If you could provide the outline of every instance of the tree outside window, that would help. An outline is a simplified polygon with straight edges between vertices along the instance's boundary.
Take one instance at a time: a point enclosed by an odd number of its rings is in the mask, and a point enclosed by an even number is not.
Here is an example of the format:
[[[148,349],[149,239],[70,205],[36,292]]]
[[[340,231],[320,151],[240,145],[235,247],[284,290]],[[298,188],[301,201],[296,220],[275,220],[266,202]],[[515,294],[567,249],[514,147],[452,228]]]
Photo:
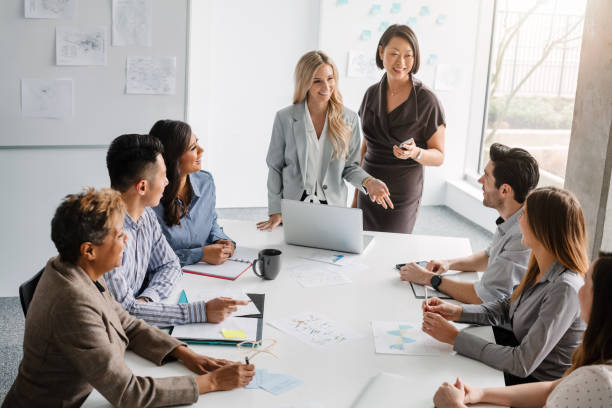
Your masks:
[[[481,153],[480,167],[481,171],[488,159],[489,146],[495,142],[526,149],[539,161],[541,172],[540,184],[562,186],[565,173],[577,80],[586,0],[497,0],[496,5],[492,50],[490,58],[490,78],[488,90],[488,100]]]

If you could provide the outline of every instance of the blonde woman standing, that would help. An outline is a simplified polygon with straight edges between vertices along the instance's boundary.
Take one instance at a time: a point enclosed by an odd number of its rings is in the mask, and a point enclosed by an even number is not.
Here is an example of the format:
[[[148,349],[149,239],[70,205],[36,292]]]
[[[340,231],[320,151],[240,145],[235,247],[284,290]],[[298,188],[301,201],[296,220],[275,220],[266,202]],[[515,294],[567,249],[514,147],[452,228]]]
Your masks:
[[[281,198],[346,207],[347,193],[346,180],[361,192],[368,194],[370,199],[387,208],[393,206],[387,187],[384,182],[370,176],[359,166],[361,138],[358,115],[342,105],[342,97],[337,87],[338,71],[332,60],[322,51],[310,51],[300,58],[295,70],[295,87],[293,104],[277,112],[275,119],[266,161],[269,168],[267,185],[269,219],[258,223],[257,227],[262,230],[274,230],[281,222]]]

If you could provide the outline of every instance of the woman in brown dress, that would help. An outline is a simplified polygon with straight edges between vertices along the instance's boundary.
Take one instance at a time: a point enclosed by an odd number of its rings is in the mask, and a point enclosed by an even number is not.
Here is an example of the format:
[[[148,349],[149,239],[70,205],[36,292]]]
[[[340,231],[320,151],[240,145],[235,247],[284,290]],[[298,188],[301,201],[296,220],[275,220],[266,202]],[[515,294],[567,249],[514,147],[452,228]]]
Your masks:
[[[432,91],[411,75],[419,69],[419,49],[416,35],[407,25],[391,25],[380,38],[376,56],[376,65],[386,71],[379,83],[373,85],[366,91],[359,111],[364,135],[361,153],[363,170],[387,184],[395,209],[386,209],[373,202],[366,195],[357,193],[353,205],[363,209],[364,230],[411,233],[414,227],[423,187],[423,166],[438,166],[443,163],[444,157],[445,120],[442,106]]]

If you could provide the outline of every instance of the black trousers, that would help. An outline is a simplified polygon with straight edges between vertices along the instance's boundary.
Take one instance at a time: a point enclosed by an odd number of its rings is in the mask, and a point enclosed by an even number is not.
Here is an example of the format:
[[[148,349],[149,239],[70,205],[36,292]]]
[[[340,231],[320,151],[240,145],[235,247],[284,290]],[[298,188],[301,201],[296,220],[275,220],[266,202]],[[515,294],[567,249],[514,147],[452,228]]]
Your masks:
[[[514,335],[512,331],[499,327],[493,327],[493,331],[495,338],[497,344],[506,346],[515,347],[520,344]],[[531,375],[523,378],[504,372],[504,378],[506,386],[535,382],[539,382],[539,380]]]

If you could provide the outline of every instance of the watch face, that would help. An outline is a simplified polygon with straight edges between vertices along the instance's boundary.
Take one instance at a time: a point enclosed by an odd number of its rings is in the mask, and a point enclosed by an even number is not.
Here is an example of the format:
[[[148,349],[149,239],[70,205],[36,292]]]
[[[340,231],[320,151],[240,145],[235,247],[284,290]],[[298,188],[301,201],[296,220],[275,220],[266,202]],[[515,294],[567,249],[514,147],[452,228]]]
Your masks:
[[[436,275],[432,277],[430,281],[431,285],[435,288],[433,289],[437,289],[440,284],[442,280],[442,279],[440,276]]]

